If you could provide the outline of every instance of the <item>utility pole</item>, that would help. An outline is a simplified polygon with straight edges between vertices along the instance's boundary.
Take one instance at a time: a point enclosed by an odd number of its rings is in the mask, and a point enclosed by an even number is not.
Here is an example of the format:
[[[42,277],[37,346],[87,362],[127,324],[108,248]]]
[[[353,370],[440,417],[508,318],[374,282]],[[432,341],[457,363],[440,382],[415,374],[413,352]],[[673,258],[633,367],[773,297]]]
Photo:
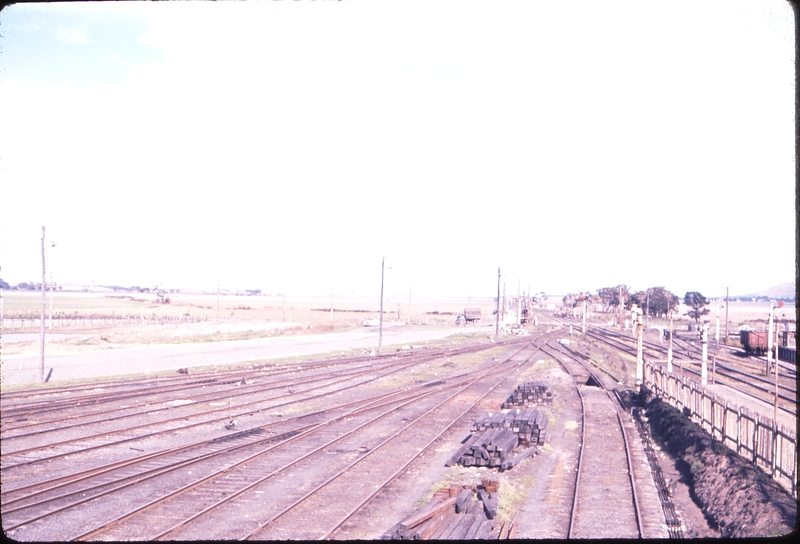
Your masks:
[[[725,342],[726,346],[729,338],[728,333],[728,318],[729,296],[729,287],[726,287],[725,310]]]
[[[585,336],[586,333],[586,327],[587,301],[588,300],[584,299],[583,310],[583,324],[582,331]]]
[[[383,306],[384,284],[384,268],[385,256],[382,257],[381,274],[381,282],[380,305],[379,328],[379,332],[378,353],[381,354],[382,342],[382,336],[383,314]]]
[[[703,386],[707,385],[708,375],[707,363],[708,349],[707,342],[708,344],[708,323],[703,324],[702,337],[702,350],[701,373],[701,383]]]
[[[775,389],[774,412],[774,419],[776,426],[778,421],[778,374],[779,370],[778,357],[778,351],[777,342],[776,340],[775,377]],[[777,323],[775,323],[776,329],[776,336],[777,334]]]
[[[499,334],[499,330],[500,308],[500,280],[501,276],[500,271],[500,267],[498,267],[498,275],[497,292],[496,313],[495,311],[496,317],[496,330],[495,337],[497,338]]]
[[[643,315],[640,308],[636,307],[633,317],[635,317],[636,328],[637,332],[637,356],[636,379],[637,386],[643,384],[643,329],[644,331]]]
[[[624,329],[623,318],[622,319],[623,313],[623,307],[624,307],[622,295],[622,285],[619,285],[618,304],[618,312],[619,326],[622,331]]]
[[[768,324],[768,340],[767,363],[767,376],[771,368],[772,360],[773,338],[773,318],[774,308],[773,304],[770,304],[770,310]]]
[[[40,345],[40,382],[44,382],[44,364],[45,342],[45,304],[46,300],[45,279],[45,227],[42,225],[41,251],[42,255],[42,273],[41,294]]]

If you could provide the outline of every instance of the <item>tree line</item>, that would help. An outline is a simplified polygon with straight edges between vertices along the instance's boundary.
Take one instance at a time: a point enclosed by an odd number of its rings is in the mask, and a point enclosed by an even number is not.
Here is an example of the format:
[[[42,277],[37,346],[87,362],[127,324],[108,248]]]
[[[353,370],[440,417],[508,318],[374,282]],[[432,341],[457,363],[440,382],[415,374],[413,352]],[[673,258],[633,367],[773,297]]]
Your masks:
[[[640,291],[632,292],[627,285],[619,285],[611,287],[604,287],[597,290],[596,294],[589,292],[574,294],[567,294],[563,299],[564,304],[571,307],[575,307],[584,302],[603,305],[603,312],[619,311],[620,302],[624,309],[630,311],[634,305],[640,308],[645,315],[653,317],[667,317],[677,310],[681,300],[678,296],[661,286],[653,287]],[[706,307],[711,301],[699,292],[691,291],[684,294],[683,303],[690,308],[686,315],[697,322],[702,316],[706,315],[711,311]]]

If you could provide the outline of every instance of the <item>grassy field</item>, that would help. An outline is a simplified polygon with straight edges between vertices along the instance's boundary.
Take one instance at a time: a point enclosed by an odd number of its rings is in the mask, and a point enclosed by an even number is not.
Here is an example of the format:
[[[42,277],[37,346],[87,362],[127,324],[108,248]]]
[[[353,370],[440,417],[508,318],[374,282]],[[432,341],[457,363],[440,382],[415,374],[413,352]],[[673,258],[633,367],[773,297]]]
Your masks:
[[[379,299],[342,296],[324,297],[256,296],[170,294],[171,304],[160,304],[154,294],[56,292],[52,298],[53,318],[72,319],[68,327],[56,321],[49,333],[72,333],[69,338],[47,339],[56,349],[50,353],[68,353],[152,344],[211,342],[227,340],[243,340],[273,336],[341,331],[361,327],[365,319],[379,317]],[[449,326],[454,324],[456,315],[468,307],[480,308],[483,317],[479,326],[465,327],[465,331],[487,330],[486,326],[494,325],[494,302],[488,298],[417,298],[410,301],[389,297],[384,303],[384,324],[390,326],[400,323],[424,326]],[[39,318],[41,308],[40,293],[7,291],[3,295],[3,333],[38,332],[38,327],[30,320]],[[739,326],[746,325],[755,330],[765,330],[769,303],[733,301],[729,309],[729,333],[736,335]],[[33,352],[38,344],[33,340],[22,342],[3,342],[3,353],[7,356]],[[787,305],[776,310],[779,330],[783,330],[783,320],[788,321],[790,331],[796,330],[795,307]],[[685,330],[692,321],[683,315],[685,307],[678,312],[674,325],[676,331]],[[606,323],[615,318],[614,314],[591,313],[590,322]],[[667,320],[648,319],[648,329],[670,326]],[[711,313],[703,318],[715,329],[716,307],[710,307]],[[720,311],[720,328],[724,335],[725,309]],[[114,324],[98,322],[97,318],[115,318]],[[544,318],[552,312],[537,308],[536,313]],[[46,299],[46,316],[50,310],[50,292]],[[120,325],[120,318],[129,318],[125,325]],[[22,329],[21,317],[28,321]]]
[[[160,304],[155,295],[147,293],[121,294],[57,292],[52,295],[53,316],[114,317],[171,317],[188,316],[199,319],[252,320],[286,321],[308,323],[343,320],[360,324],[367,318],[379,316],[380,303],[379,296],[372,299],[341,296],[313,298],[309,297],[275,296],[197,295],[169,294],[170,304]],[[386,297],[384,301],[384,319],[420,323],[453,323],[457,314],[467,307],[479,307],[486,318],[490,318],[494,303],[489,299],[462,298],[440,299],[432,298],[404,299]],[[41,307],[41,294],[33,292],[6,291],[3,296],[5,318],[38,318]],[[47,293],[46,310],[49,314],[51,294]]]
[[[332,332],[362,327],[364,320],[379,317],[380,299],[372,299],[338,296],[324,298],[256,295],[251,296],[170,294],[170,304],[159,303],[155,294],[143,293],[132,294],[57,292],[52,297],[53,328],[47,330],[48,334],[69,333],[67,338],[49,337],[50,353],[64,354],[141,345],[207,342],[254,339],[272,336]],[[399,300],[390,298],[384,302],[384,325],[410,324],[420,326],[453,326],[457,314],[467,307],[479,307],[484,316],[483,323],[492,322],[492,300],[465,299],[412,299],[410,308],[407,299],[401,304]],[[40,328],[31,320],[39,318],[41,310],[41,294],[33,292],[6,291],[3,295],[3,333],[36,333]],[[34,353],[39,340],[30,339],[25,341],[3,342],[3,353],[7,356]],[[50,293],[46,293],[46,318],[50,313]],[[479,327],[469,326],[464,331],[474,331]]]

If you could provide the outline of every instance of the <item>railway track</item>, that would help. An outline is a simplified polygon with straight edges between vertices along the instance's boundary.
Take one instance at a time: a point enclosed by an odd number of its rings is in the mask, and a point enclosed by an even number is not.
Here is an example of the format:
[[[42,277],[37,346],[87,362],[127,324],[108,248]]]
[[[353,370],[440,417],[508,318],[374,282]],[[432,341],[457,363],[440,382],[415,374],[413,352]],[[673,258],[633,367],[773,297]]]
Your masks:
[[[713,379],[717,382],[750,397],[769,404],[774,403],[775,393],[775,377],[763,375],[746,362],[745,370],[741,368],[742,364],[738,357],[725,351],[715,353],[710,352],[707,365],[709,379],[712,379],[712,359],[716,358],[715,370]],[[679,341],[674,342],[673,351],[676,365],[680,371],[694,376],[699,380],[701,376],[701,349],[688,342]],[[636,357],[636,338],[601,327],[587,325],[587,336]],[[779,365],[783,370],[779,375],[778,391],[779,409],[784,412],[796,416],[796,374],[790,370],[792,365]],[[643,341],[643,351],[645,358],[663,360],[667,358],[667,347],[656,343]],[[570,324],[567,319],[561,323]]]
[[[146,400],[140,402],[141,407],[131,409],[127,398],[122,400],[126,405],[105,406],[106,420],[94,419],[94,405],[81,398],[72,409],[62,408],[63,415],[74,418],[70,424],[58,425],[58,418],[37,422],[37,431],[26,426],[23,432],[17,427],[3,430],[2,471],[5,481],[13,481],[14,468],[44,462],[84,452],[118,446],[129,448],[134,443],[179,433],[221,426],[232,421],[252,417],[265,411],[309,402],[380,379],[434,359],[468,353],[478,348],[474,347],[400,357],[390,356],[358,363],[350,368],[338,363],[331,369],[319,364],[298,369],[224,380],[225,388],[214,387],[211,392],[191,395],[164,394],[160,387],[155,398],[149,391],[142,393]],[[107,395],[101,383],[99,396],[105,401]],[[12,418],[19,418],[21,411],[12,411]],[[83,418],[87,411],[92,415],[88,420]],[[128,455],[128,449],[119,454]]]
[[[402,441],[411,456],[401,466],[412,464],[463,415],[531,357],[512,354],[513,364],[495,361],[473,370],[387,392],[356,395],[351,402],[341,402],[333,409],[306,410],[293,417],[273,416],[271,422],[231,434],[184,444],[55,477],[35,476],[23,485],[5,486],[2,498],[4,528],[16,538],[37,534],[43,526],[59,527],[58,540],[70,533],[71,539],[118,538],[207,538],[216,531],[225,537],[243,538],[242,531],[267,531],[276,535],[301,531],[297,521],[315,500],[329,505],[331,495],[338,497],[337,514],[349,504],[349,517],[359,513],[353,502],[343,502],[341,488],[337,492],[325,491],[337,481],[349,486],[348,499],[353,491],[379,493],[367,483],[382,479],[389,482],[385,466],[397,471],[397,458],[388,463],[383,452]],[[260,519],[227,524],[219,522],[246,504]],[[316,397],[314,402],[343,396],[346,387],[329,385],[329,390]],[[35,472],[42,459],[28,463],[16,463],[14,470]],[[361,385],[347,385],[348,397],[376,380],[365,380]],[[393,366],[409,371],[411,358],[393,361]],[[338,524],[324,525],[329,535],[349,519],[346,515]],[[65,454],[78,460],[87,454],[85,449]],[[520,351],[532,351],[529,342],[517,342]],[[372,367],[374,373],[392,374],[391,364],[384,370]],[[287,506],[286,512],[276,516],[275,505]],[[383,442],[375,443],[374,436],[389,435]],[[261,511],[251,509],[254,504],[263,504]],[[364,461],[376,458],[384,459],[378,463]],[[356,486],[355,478],[368,478]],[[67,461],[50,458],[50,464]],[[382,476],[375,476],[380,466]]]
[[[582,405],[581,438],[569,523],[566,533],[568,538],[643,538],[643,531],[640,507],[636,489],[629,441],[615,401],[602,384],[602,380],[572,355],[549,343],[542,350],[555,359],[573,379]]]

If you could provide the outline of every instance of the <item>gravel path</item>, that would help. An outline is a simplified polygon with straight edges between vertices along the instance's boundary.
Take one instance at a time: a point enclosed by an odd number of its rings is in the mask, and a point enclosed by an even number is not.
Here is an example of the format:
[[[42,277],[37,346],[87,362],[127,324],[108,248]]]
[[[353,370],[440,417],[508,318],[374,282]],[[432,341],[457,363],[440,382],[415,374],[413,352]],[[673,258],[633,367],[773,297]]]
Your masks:
[[[365,328],[336,333],[286,336],[244,340],[189,344],[177,344],[139,347],[65,355],[45,355],[45,375],[52,369],[50,382],[168,370],[209,365],[218,365],[295,356],[304,356],[357,349],[377,349],[378,339],[378,330]],[[467,329],[454,327],[440,328],[405,326],[383,328],[383,346],[424,342],[467,332],[480,332],[478,328]],[[4,386],[39,382],[40,356],[6,359],[2,361],[0,377]],[[488,335],[494,330],[485,329]]]

